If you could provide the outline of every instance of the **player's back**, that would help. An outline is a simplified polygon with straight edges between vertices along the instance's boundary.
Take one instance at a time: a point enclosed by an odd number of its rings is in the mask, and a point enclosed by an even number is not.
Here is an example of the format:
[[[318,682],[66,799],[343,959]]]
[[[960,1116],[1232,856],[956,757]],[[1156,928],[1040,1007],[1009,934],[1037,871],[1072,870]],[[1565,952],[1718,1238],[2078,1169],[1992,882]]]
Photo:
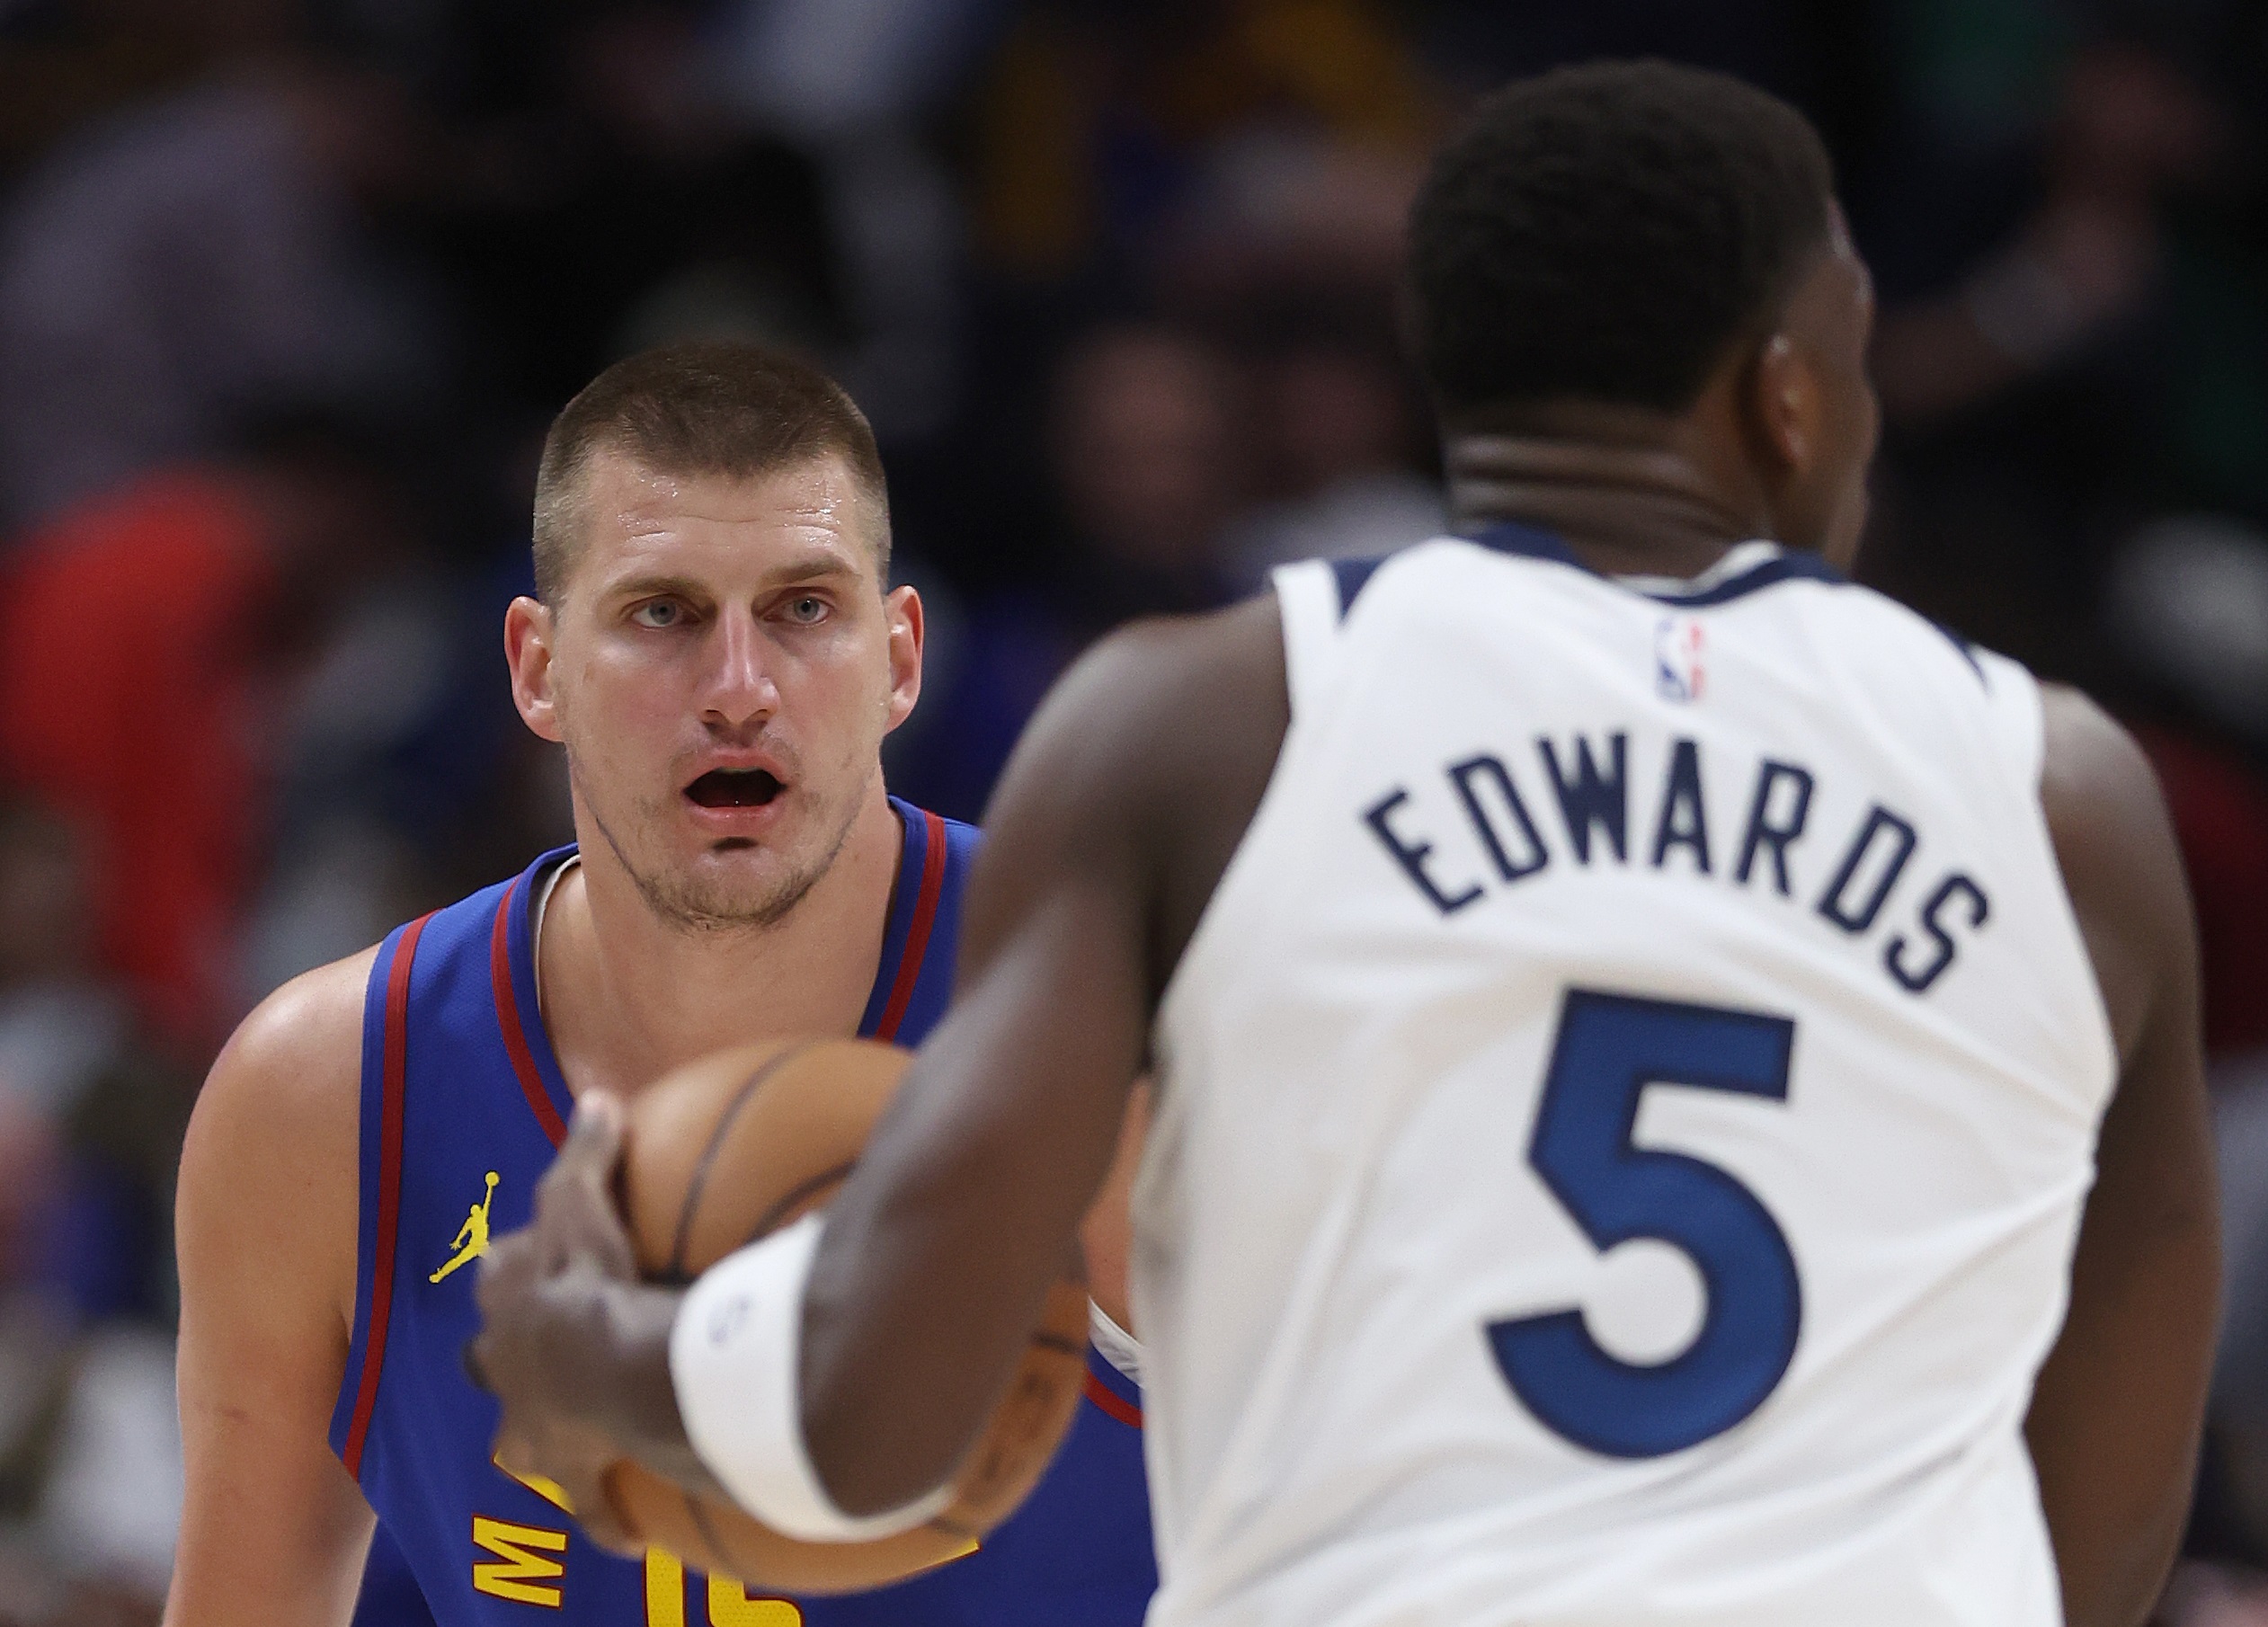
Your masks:
[[[1152,1503],[1167,1580],[1152,1623],[1785,1626],[1811,1623],[2045,1627],[2060,1620],[2055,1570],[2020,1429],[2034,1373],[2061,1322],[2068,1257],[2114,1067],[2111,1036],[2039,808],[2040,706],[2033,680],[1802,556],[1752,543],[1691,584],[1602,580],[1543,533],[1506,526],[1479,543],[1442,539],[1369,567],[1303,565],[1278,575],[1294,717],[1267,792],[1161,1006],[1161,1103],[1136,1196],[1135,1310],[1146,1337]]]

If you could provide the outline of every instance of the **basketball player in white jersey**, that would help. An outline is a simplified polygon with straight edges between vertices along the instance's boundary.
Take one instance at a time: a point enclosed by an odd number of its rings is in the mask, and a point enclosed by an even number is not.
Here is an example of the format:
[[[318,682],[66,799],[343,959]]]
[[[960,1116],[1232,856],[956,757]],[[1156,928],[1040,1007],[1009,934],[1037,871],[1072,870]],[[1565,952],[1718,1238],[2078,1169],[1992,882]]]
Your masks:
[[[958,1000],[832,1212],[726,1260],[680,1299],[593,1269],[616,1115],[588,1113],[541,1223],[488,1262],[486,1368],[505,1376],[505,1427],[567,1474],[589,1474],[567,1423],[662,1464],[689,1444],[738,1499],[784,1530],[845,1535],[858,1516],[923,1517],[1001,1388],[1109,1157],[1130,1080],[1154,1060],[1157,1112],[1135,1195],[1134,1289],[1162,1580],[1152,1627],[2134,1627],[2160,1588],[2185,1507],[2214,1317],[2216,1254],[2189,906],[2162,806],[2142,758],[2095,707],[1848,582],[1877,420],[1864,367],[1872,290],[1835,209],[1826,154],[1800,114],[1734,80],[1644,63],[1557,72],[1490,100],[1437,162],[1412,218],[1413,307],[1462,531],[1365,568],[1294,566],[1254,605],[1119,636],[1068,678],[1023,742],[990,812]]]

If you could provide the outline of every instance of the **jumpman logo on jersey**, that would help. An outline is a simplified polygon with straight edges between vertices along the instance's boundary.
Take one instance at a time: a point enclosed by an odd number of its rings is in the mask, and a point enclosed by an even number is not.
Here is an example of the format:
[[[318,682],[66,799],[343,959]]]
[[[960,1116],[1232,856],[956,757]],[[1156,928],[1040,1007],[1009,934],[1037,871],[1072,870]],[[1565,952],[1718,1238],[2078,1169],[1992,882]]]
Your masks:
[[[485,1174],[485,1192],[482,1200],[471,1207],[465,1222],[449,1246],[453,1252],[450,1258],[428,1277],[430,1283],[438,1284],[455,1271],[488,1251],[490,1244],[489,1212],[499,1178],[498,1172],[492,1170]]]

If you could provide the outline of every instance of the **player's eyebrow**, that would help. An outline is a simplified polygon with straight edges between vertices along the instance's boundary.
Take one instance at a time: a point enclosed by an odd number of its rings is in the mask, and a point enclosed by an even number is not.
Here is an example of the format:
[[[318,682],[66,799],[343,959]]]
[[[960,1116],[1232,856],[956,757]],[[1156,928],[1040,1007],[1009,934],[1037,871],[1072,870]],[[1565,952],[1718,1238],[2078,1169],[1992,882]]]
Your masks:
[[[769,579],[776,582],[795,582],[840,575],[857,575],[857,564],[840,554],[830,551],[815,551],[794,560],[768,573]]]
[[[609,600],[668,595],[697,600],[708,596],[708,590],[699,582],[687,576],[655,573],[633,573],[607,583],[602,590],[602,597]]]
[[[666,595],[698,600],[714,597],[714,587],[694,578],[676,573],[636,572],[605,584],[600,595],[609,601]],[[765,573],[766,585],[774,587],[839,577],[855,577],[858,571],[856,563],[831,551],[814,551],[788,561]]]

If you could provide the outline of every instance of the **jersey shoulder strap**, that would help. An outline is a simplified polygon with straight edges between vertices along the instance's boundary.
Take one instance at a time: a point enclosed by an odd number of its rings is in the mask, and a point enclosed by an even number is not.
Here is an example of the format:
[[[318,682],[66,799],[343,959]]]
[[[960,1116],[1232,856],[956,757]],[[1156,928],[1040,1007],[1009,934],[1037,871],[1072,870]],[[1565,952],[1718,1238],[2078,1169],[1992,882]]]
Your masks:
[[[1282,618],[1288,689],[1293,717],[1312,715],[1335,677],[1343,644],[1341,632],[1365,585],[1388,557],[1304,561],[1278,567],[1270,575]]]

